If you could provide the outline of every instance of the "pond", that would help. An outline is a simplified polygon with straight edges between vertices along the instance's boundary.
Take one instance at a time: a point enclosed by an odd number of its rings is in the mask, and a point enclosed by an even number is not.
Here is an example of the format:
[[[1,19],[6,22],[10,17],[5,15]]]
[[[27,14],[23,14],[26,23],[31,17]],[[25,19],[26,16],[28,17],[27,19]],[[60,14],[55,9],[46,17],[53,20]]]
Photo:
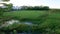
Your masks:
[[[0,28],[5,27],[7,27],[14,24],[14,23],[18,24],[22,24],[31,25],[29,26],[33,25],[33,23],[28,21],[26,21],[20,22],[19,20],[15,20],[14,19],[7,21],[2,25],[1,24]]]
[[[11,25],[15,23],[19,24],[23,24],[32,25],[32,22],[28,22],[28,21],[21,22],[18,20],[10,20],[5,22],[10,25]]]
[[[3,27],[9,26],[15,24],[13,23],[21,24],[25,24],[30,26],[33,25],[37,25],[32,23],[33,22],[26,21],[20,22],[22,21],[11,19],[13,20],[6,21],[4,25],[3,23],[4,26]],[[32,32],[24,32],[20,33],[22,32],[17,32],[17,34],[32,34]],[[6,34],[8,34],[9,33],[9,34],[13,34],[13,32],[9,32],[8,33],[6,31]],[[36,32],[33,34],[38,34]],[[1,28],[2,28],[2,27],[1,26]]]
[[[8,21],[4,21],[6,22],[0,26],[0,28],[5,27],[7,27],[14,24],[23,24],[31,26],[33,25],[37,26],[38,24],[33,23],[35,22],[29,21],[21,21],[13,19],[12,19]]]

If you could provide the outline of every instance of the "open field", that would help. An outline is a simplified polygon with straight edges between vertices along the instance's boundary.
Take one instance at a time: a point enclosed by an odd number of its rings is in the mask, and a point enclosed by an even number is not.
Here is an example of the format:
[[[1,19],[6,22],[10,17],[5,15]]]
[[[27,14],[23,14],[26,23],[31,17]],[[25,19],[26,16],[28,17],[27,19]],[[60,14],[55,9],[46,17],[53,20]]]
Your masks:
[[[53,13],[48,12],[50,11],[45,11],[33,10],[25,10],[21,11],[15,11],[9,12],[5,12],[3,16],[11,17],[15,17],[17,19],[26,19],[24,18],[29,19],[38,19],[46,17],[49,19],[54,19],[59,20],[60,18],[60,14],[57,10],[58,13],[54,12],[56,13],[53,12]]]
[[[48,15],[48,11],[44,11],[34,10],[22,10],[24,11],[19,11],[7,12],[4,13],[4,16],[8,16],[9,19],[9,16],[11,20],[11,18],[16,19],[17,19],[21,21],[29,21],[36,22],[36,21],[40,22],[40,20],[43,21],[41,20],[45,20]]]
[[[5,12],[4,15],[5,16],[11,19],[12,18],[13,19],[17,19],[25,21],[25,20],[30,21],[42,21],[43,23],[44,19],[46,23],[46,21],[51,22],[56,22],[54,21],[59,22],[60,22],[60,13],[58,11],[54,13],[55,12],[51,13],[49,11],[45,11],[33,10],[23,10],[21,11],[17,11],[9,12]]]
[[[11,11],[11,12],[5,12],[3,16],[8,18],[6,18],[8,21],[9,19],[16,19],[21,21],[29,21],[32,22],[33,24],[37,24],[37,26],[36,25],[34,25],[31,28],[32,29],[32,32],[38,31],[43,33],[43,32],[46,33],[46,31],[47,31],[47,33],[51,34],[50,33],[52,34],[52,33],[54,33],[54,32],[58,34],[60,33],[60,12],[59,11],[56,11],[54,12],[54,11],[39,11],[39,10],[22,10],[22,11]],[[27,28],[28,26],[27,25],[20,25],[19,27],[18,25],[15,26],[18,27],[16,30],[20,30],[19,28],[22,28],[22,31],[25,31],[25,29],[23,29],[23,27],[20,27],[23,26],[26,27],[26,29],[29,29],[29,28]],[[26,30],[27,32],[28,30]],[[12,27],[13,28],[13,27]],[[46,30],[47,29],[47,30]]]
[[[24,10],[26,11],[22,10],[24,11],[19,11],[7,12],[4,13],[5,16],[12,16],[22,18],[29,18],[33,19],[38,18],[38,17],[47,13],[47,11],[43,11],[35,10],[37,11],[33,10]]]

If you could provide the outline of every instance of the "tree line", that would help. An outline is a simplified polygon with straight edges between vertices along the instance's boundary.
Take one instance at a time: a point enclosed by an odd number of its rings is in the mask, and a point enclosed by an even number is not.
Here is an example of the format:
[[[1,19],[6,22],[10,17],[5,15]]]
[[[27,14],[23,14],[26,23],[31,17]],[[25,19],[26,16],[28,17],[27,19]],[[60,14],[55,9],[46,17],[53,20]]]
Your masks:
[[[22,6],[17,9],[11,9],[14,10],[49,10],[50,9],[49,6],[33,6],[35,7],[31,6]]]
[[[50,8],[47,6],[33,6],[35,7],[29,6],[23,6],[22,9],[33,10],[48,10]]]

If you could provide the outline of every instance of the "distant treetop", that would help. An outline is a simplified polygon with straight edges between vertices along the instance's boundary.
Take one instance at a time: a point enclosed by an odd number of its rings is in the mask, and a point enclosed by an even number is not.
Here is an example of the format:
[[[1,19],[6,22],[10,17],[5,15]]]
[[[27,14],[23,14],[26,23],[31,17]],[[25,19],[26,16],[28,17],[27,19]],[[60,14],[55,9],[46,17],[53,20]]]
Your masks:
[[[4,1],[11,1],[9,0],[1,0]]]

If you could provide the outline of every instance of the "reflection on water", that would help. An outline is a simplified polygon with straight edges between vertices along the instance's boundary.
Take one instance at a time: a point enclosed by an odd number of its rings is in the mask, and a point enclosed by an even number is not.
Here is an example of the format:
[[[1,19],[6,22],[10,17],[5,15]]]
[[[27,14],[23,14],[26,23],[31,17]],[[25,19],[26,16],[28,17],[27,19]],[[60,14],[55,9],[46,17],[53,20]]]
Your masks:
[[[18,20],[11,20],[6,22],[8,24],[20,23],[20,21]]]
[[[15,23],[17,24],[21,24],[32,25],[32,22],[24,21],[26,22],[21,22],[18,20],[8,20],[10,21],[6,21],[2,26],[1,24],[0,28],[5,27],[6,27]]]
[[[33,24],[32,22],[28,21],[24,21],[22,22],[18,20],[8,20],[10,21],[6,21],[7,26],[14,24],[14,23],[18,24],[22,24],[31,25],[29,26],[33,25],[37,26],[39,24]]]
[[[7,21],[6,23],[12,25],[10,24],[18,23],[19,24],[23,24],[32,25],[32,22],[27,22],[29,21],[23,22],[18,21],[20,20],[9,20],[11,21]]]

